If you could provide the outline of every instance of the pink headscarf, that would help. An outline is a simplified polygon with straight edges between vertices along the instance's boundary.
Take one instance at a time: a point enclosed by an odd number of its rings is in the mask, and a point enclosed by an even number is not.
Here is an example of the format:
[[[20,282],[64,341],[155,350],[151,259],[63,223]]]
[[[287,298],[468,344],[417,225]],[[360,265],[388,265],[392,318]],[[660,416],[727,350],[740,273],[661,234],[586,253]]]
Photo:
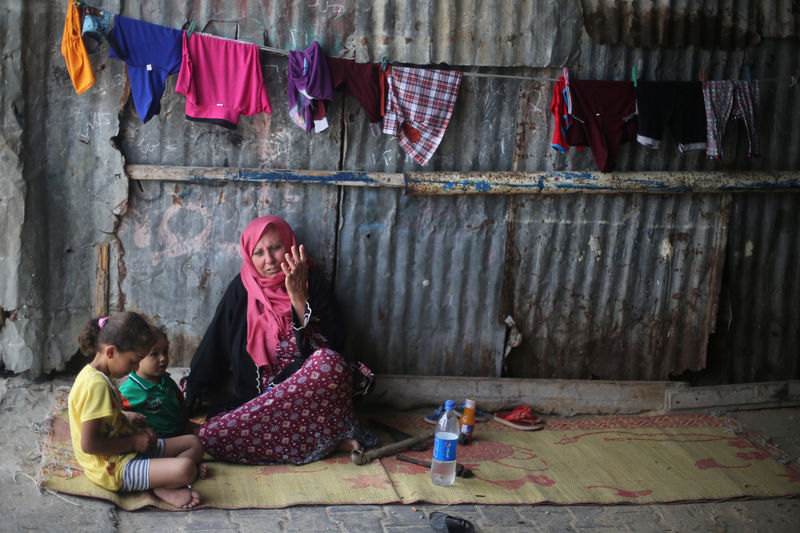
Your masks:
[[[276,352],[279,333],[285,331],[291,323],[291,301],[285,286],[285,275],[282,270],[272,278],[264,278],[256,271],[251,258],[253,250],[263,234],[271,224],[277,230],[285,249],[288,253],[296,243],[295,235],[286,221],[276,216],[264,216],[254,220],[246,227],[241,236],[241,252],[243,260],[241,271],[241,279],[248,294],[247,301],[247,350],[257,366],[274,365],[276,361]]]

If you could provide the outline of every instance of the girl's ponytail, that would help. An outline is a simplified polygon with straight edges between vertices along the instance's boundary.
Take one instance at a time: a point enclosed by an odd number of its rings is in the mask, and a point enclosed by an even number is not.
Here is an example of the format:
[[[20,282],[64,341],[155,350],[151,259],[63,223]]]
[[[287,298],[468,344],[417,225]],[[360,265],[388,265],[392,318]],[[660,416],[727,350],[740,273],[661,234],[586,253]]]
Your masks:
[[[78,339],[80,350],[87,355],[92,355],[98,351],[101,345],[113,345],[121,352],[134,351],[148,351],[155,342],[156,338],[152,330],[151,326],[143,316],[134,312],[120,312],[111,314],[107,317],[99,317],[90,319],[86,324]]]

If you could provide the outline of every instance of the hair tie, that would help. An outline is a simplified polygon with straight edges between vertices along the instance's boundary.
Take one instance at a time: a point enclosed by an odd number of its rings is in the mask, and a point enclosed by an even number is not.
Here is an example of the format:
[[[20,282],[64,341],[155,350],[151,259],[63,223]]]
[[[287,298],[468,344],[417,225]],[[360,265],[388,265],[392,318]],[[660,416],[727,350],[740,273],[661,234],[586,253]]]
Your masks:
[[[108,320],[108,317],[102,317],[98,319],[98,325],[99,329],[102,329]]]

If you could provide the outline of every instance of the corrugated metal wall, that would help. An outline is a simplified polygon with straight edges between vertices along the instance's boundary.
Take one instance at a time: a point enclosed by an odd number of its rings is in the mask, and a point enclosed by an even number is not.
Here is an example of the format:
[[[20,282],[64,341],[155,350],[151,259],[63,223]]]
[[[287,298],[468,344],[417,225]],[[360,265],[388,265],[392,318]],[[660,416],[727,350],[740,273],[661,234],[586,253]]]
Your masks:
[[[730,225],[731,229],[726,254],[726,263],[720,299],[717,328],[709,343],[709,369],[698,374],[699,379],[715,382],[744,382],[794,378],[800,375],[800,285],[800,199],[797,195],[764,194],[734,196],[731,208]]]
[[[705,368],[705,347],[715,323],[717,297],[724,259],[730,195],[629,195],[571,195],[567,197],[515,197],[511,210],[514,235],[508,249],[504,309],[513,316],[524,338],[523,345],[511,352],[508,363],[510,375],[568,378],[619,378],[652,380],[667,379],[671,373]]]
[[[355,352],[382,372],[438,375],[499,376],[505,331],[498,319],[499,300],[502,281],[507,199],[502,197],[404,197],[395,190],[353,188],[345,190],[342,201],[342,224],[339,233],[337,291],[350,325],[349,344]]]
[[[92,59],[99,82],[84,95],[74,95],[58,48],[65,2],[7,2],[0,23],[4,48],[0,146],[5,168],[1,182],[8,239],[2,243],[5,325],[0,331],[5,367],[35,374],[62,367],[73,352],[76,333],[91,311],[96,289],[95,246],[111,244],[109,306],[143,310],[169,326],[175,364],[187,364],[222,291],[238,269],[238,233],[252,217],[269,212],[287,217],[334,281],[349,327],[348,350],[382,372],[498,376],[503,365],[506,314],[514,317],[525,341],[505,360],[509,376],[656,379],[690,370],[727,382],[798,377],[796,305],[800,290],[789,274],[798,272],[797,219],[799,194],[740,194],[492,196],[414,196],[397,189],[294,184],[134,182],[126,189],[123,164],[385,172],[594,170],[589,150],[562,155],[551,150],[552,120],[548,109],[554,79],[566,65],[574,77],[627,80],[634,65],[643,79],[695,79],[707,68],[709,79],[744,78],[746,66],[762,83],[760,134],[763,158],[746,159],[745,134],[733,124],[725,138],[726,160],[710,162],[698,154],[680,155],[668,136],[659,151],[625,144],[617,157],[619,171],[797,170],[800,166],[800,93],[787,79],[800,71],[794,2],[540,2],[531,1],[355,2],[146,1],[121,4],[123,15],[177,28],[192,19],[211,33],[283,49],[302,49],[316,39],[330,55],[422,65],[443,63],[467,71],[447,134],[432,161],[424,168],[408,158],[391,136],[372,137],[358,102],[338,96],[328,111],[332,127],[321,134],[307,134],[288,121],[285,56],[263,52],[262,67],[274,113],[242,119],[236,132],[183,119],[183,96],[174,94],[175,76],[169,77],[160,115],[144,125],[122,98],[126,75],[119,61],[107,58],[107,44]],[[54,39],[25,41],[44,30]],[[120,2],[97,2],[106,9],[119,11]]]

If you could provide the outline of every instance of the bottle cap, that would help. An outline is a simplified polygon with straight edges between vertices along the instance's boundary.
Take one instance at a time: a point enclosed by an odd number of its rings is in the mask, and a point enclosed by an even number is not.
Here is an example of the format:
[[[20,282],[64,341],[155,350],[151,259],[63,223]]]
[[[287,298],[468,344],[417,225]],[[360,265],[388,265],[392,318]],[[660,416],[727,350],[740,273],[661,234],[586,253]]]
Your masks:
[[[467,398],[465,401],[465,408],[474,408],[476,404],[474,399],[471,398]]]
[[[454,401],[450,399],[447,399],[445,403],[445,410],[453,410],[454,408]]]

